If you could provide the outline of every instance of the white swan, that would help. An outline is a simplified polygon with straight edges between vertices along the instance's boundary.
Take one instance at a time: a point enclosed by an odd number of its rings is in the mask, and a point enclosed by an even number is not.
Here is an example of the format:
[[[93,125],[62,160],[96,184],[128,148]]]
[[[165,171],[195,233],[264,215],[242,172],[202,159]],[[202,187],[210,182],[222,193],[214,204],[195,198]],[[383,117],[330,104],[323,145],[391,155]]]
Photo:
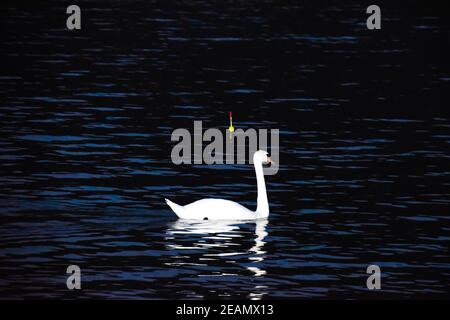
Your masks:
[[[256,219],[267,218],[269,214],[269,207],[265,183],[263,171],[263,163],[272,163],[272,162],[266,151],[259,150],[254,153],[253,160],[256,174],[257,184],[257,208],[255,212],[250,210],[239,204],[230,200],[218,199],[205,199],[199,200],[184,206],[181,206],[167,199],[166,202],[179,218],[184,219],[207,220],[252,220]]]

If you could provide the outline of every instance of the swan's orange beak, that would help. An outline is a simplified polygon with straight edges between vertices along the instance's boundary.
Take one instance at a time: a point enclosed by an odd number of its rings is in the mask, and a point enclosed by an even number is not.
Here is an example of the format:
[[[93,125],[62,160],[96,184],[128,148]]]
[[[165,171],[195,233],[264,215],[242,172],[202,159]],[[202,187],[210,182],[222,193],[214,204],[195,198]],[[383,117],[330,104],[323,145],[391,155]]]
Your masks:
[[[270,164],[274,163],[271,158],[272,157],[267,157],[267,163]]]

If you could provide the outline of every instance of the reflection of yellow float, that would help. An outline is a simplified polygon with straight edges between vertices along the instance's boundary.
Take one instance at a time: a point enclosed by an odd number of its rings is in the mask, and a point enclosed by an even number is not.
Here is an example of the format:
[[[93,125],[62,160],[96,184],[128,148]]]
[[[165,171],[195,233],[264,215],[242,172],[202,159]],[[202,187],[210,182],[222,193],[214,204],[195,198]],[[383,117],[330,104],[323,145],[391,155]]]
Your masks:
[[[230,132],[234,132],[235,130],[234,126],[233,128],[232,119],[232,112],[229,112],[230,121],[230,125],[228,129]]]

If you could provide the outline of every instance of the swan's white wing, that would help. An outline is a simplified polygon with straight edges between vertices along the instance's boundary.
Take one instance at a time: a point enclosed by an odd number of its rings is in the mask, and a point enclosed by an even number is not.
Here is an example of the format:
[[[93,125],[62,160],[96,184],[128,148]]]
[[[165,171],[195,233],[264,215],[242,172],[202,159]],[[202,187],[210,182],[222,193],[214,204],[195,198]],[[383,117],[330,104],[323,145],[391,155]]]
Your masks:
[[[249,220],[256,219],[256,213],[235,202],[229,200],[219,199],[203,199],[194,202],[183,207],[186,214],[180,218],[191,219],[197,219],[204,220],[202,219],[215,220]]]

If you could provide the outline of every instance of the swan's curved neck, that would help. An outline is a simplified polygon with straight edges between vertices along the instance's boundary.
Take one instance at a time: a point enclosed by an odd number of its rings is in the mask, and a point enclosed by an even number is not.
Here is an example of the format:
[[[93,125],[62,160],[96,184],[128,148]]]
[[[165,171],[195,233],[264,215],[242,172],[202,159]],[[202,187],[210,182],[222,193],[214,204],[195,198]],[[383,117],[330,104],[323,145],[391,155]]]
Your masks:
[[[262,163],[259,162],[255,162],[254,165],[256,174],[257,184],[257,205],[256,214],[258,218],[264,218],[268,217],[269,213],[269,207],[266,189]]]

